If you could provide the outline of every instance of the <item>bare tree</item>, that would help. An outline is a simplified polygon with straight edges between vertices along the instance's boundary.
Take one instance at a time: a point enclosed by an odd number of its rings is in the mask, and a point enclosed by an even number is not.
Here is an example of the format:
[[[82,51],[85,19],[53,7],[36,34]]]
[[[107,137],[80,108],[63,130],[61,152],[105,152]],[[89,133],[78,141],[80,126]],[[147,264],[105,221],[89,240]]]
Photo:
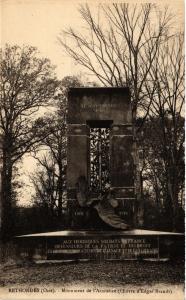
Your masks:
[[[153,4],[123,4],[99,5],[96,18],[93,10],[90,6],[86,5],[81,6],[79,10],[85,27],[83,32],[79,33],[76,29],[70,28],[58,38],[65,51],[78,63],[98,78],[103,85],[108,86],[121,86],[126,85],[130,87],[132,102],[132,109],[133,121],[135,125],[137,113],[143,117],[141,124],[137,129],[139,133],[148,115],[162,119],[162,107],[157,108],[158,103],[163,101],[165,108],[170,108],[173,120],[180,119],[178,104],[182,110],[183,102],[177,99],[183,98],[180,94],[183,89],[183,78],[182,73],[183,69],[182,42],[180,38],[177,39],[176,33],[174,29],[174,17],[167,7],[161,8]],[[172,142],[176,148],[179,144],[178,139],[182,139],[181,135],[182,129],[178,130],[182,122],[177,121],[177,134]],[[171,142],[166,140],[166,136],[164,133],[162,145],[167,149],[165,153],[169,152],[167,146]],[[136,186],[138,186],[138,173],[137,169],[136,178]],[[137,191],[137,199],[140,197],[140,191]],[[174,164],[176,169],[178,161],[176,160]],[[173,166],[170,160],[169,168]],[[136,131],[134,127],[134,134],[136,138]],[[140,199],[136,202],[142,202]]]
[[[37,158],[38,161],[37,170],[35,173],[30,176],[30,178],[35,190],[34,200],[34,204],[36,207],[47,208],[47,209],[51,214],[52,215],[56,215],[59,210],[59,199],[58,178],[59,178],[58,174],[58,170],[56,170],[56,163],[52,157],[46,154],[44,154],[41,158]]]
[[[37,171],[35,175],[32,176],[32,181],[36,190],[36,198],[41,202],[50,205],[51,209],[55,209],[58,213],[59,220],[61,217],[62,207],[63,203],[64,193],[66,189],[66,156],[67,140],[66,135],[65,110],[63,111],[63,115],[61,109],[59,114],[58,112],[55,116],[46,116],[44,119],[44,123],[48,125],[49,123],[49,133],[47,137],[41,142],[41,150],[46,153],[40,157],[40,153],[37,151],[35,157],[38,161],[38,166],[42,167],[42,169]],[[47,190],[49,184],[51,188]]]
[[[144,86],[148,80],[151,69],[159,48],[162,43],[169,38],[169,29],[173,17],[166,8],[161,11],[154,4],[147,4],[133,5],[124,3],[122,4],[100,5],[97,18],[93,16],[93,13],[88,5],[81,6],[79,10],[83,21],[87,30],[81,33],[72,28],[62,33],[67,36],[67,41],[63,38],[63,34],[59,37],[59,41],[65,50],[76,62],[84,67],[98,78],[104,86],[122,86],[126,85],[130,87],[132,99],[132,108],[133,118],[135,122],[137,109],[145,101],[149,103],[146,107],[147,112],[152,99],[146,93]]]
[[[127,85],[130,89],[131,95],[133,124],[136,125],[136,118],[139,112],[143,117],[143,124],[148,114],[154,95],[156,86],[154,81],[153,89],[147,90],[148,83],[151,78],[152,65],[159,54],[159,48],[171,37],[170,28],[172,26],[173,16],[167,7],[161,9],[157,6],[153,4],[131,4],[123,3],[121,4],[99,5],[96,18],[93,11],[89,5],[81,5],[79,11],[85,27],[83,32],[79,33],[76,29],[70,28],[59,37],[59,40],[64,49],[76,62],[84,67],[92,74],[97,77],[102,84],[106,86],[114,86],[118,87]],[[139,182],[139,171],[137,167],[135,177],[135,183],[137,191],[137,203],[141,202]],[[133,131],[135,139],[136,137],[136,129],[134,125]],[[66,41],[62,36],[66,36]],[[137,130],[140,131],[142,125]],[[139,162],[136,160],[137,166]]]
[[[37,150],[34,156],[38,162],[38,170],[31,176],[31,180],[34,185],[35,189],[35,194],[34,198],[38,204],[41,204],[50,207],[50,209],[56,212],[57,211],[59,222],[61,219],[62,207],[65,201],[66,183],[66,175],[67,153],[66,154],[67,147],[66,124],[67,96],[70,87],[78,87],[83,85],[76,76],[66,76],[61,82],[60,87],[53,103],[53,114],[46,114],[43,118],[43,122],[45,130],[48,134],[40,143],[40,148],[41,152]]]
[[[174,146],[172,142],[172,128],[174,127],[173,123],[168,114],[164,117],[165,127],[162,126],[162,120],[158,117],[152,117],[147,120],[143,128],[144,135],[141,141],[140,147],[142,147],[144,153],[144,157],[142,173],[142,177],[144,189],[149,191],[149,192],[153,197],[157,212],[166,218],[167,229],[172,230],[176,230],[178,227],[180,222],[179,217],[181,211],[183,212],[182,194],[184,187],[184,147],[180,145],[180,141],[184,138],[184,118],[180,116],[179,124],[176,125],[179,127],[179,142]],[[166,133],[166,142],[165,144],[163,133],[165,129]],[[178,149],[171,155],[173,148]],[[177,161],[176,163],[172,160]]]
[[[1,50],[0,56],[1,84],[0,94],[1,96],[0,122],[0,126],[2,134],[2,205],[2,227],[1,229],[2,237],[6,238],[11,235],[12,231],[12,221],[13,223],[11,195],[12,187],[12,174],[13,166],[22,158],[24,154],[30,151],[39,141],[43,139],[45,135],[42,119],[37,117],[37,113],[40,108],[47,105],[49,100],[53,97],[59,84],[53,72],[55,70],[51,65],[49,60],[38,58],[37,52],[36,48],[26,46],[22,48],[15,46],[11,46],[7,45],[4,50]]]
[[[157,206],[165,208],[173,230],[176,230],[180,209],[182,209],[180,197],[183,193],[184,179],[184,116],[183,112],[184,98],[184,59],[183,34],[180,33],[160,47],[156,58],[153,63],[149,76],[149,80],[145,85],[148,94],[154,93],[151,105],[149,109],[149,114],[144,127],[144,142],[141,136],[139,144],[143,144],[143,149],[145,152],[145,158],[146,166],[144,170],[145,175],[151,183],[156,196]]]
[[[180,188],[183,187],[184,177],[184,164],[183,160],[184,154],[184,120],[183,116],[184,94],[184,39],[183,34],[179,34],[172,39],[173,40],[167,42],[159,51],[158,55],[153,65],[151,73],[151,82],[156,83],[155,91],[152,103],[149,112],[149,118],[157,118],[156,126],[154,126],[154,132],[158,130],[158,138],[160,142],[159,144],[161,153],[160,155],[162,159],[162,170],[164,173],[166,180],[167,205],[172,216],[173,229],[176,229],[176,220],[179,207],[179,196]],[[152,88],[150,81],[149,82],[148,89]],[[155,146],[151,148],[155,151],[156,147]]]

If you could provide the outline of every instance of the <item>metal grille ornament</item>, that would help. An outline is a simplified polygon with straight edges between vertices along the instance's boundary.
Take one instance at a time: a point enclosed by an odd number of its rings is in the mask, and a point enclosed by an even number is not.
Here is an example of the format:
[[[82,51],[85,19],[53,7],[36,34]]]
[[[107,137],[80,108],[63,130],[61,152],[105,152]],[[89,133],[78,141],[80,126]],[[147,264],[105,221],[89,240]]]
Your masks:
[[[90,128],[90,188],[92,193],[98,194],[102,193],[110,187],[110,128]]]

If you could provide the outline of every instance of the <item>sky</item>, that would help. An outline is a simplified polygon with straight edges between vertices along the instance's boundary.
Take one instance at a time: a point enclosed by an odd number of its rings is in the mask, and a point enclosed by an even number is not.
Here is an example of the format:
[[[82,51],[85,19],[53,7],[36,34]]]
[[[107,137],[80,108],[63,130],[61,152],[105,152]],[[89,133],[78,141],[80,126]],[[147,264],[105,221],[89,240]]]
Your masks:
[[[25,1],[17,0],[2,0],[1,5],[1,25],[2,23],[1,32],[1,39],[2,45],[9,43],[21,45],[25,44],[28,45],[36,46],[40,52],[41,56],[50,58],[52,64],[56,65],[59,78],[63,77],[74,71],[75,66],[70,58],[65,55],[62,51],[62,49],[57,40],[57,37],[61,31],[70,25],[73,26],[81,21],[80,20],[77,10],[78,5],[77,2],[70,1],[70,2],[58,0],[59,1],[51,0],[23,0]]]
[[[1,6],[1,42],[3,46],[6,42],[21,45],[26,44],[35,46],[39,49],[41,56],[50,58],[51,62],[56,65],[59,78],[82,71],[73,62],[69,57],[64,54],[57,38],[61,31],[67,29],[69,26],[82,29],[81,19],[78,12],[79,1],[61,0],[0,0]],[[175,1],[168,0],[170,1],[153,1],[161,4],[169,4],[171,7],[173,12],[177,15],[178,23],[183,22],[183,13],[184,9],[183,6],[184,0]],[[93,7],[100,1],[89,1]]]
[[[78,12],[79,1],[71,0],[4,0],[0,0],[0,16],[1,28],[0,35],[2,48],[6,43],[13,44],[37,46],[41,56],[49,58],[54,65],[56,65],[56,72],[60,80],[67,75],[77,75],[84,71],[71,60],[62,50],[57,38],[61,32],[70,26],[77,29],[83,30],[81,19]],[[183,25],[184,21],[184,1],[168,0],[170,1],[153,1],[163,6],[169,4],[171,10],[176,16],[176,20],[177,26]],[[35,169],[35,164],[32,158],[26,156],[23,163],[24,163],[23,173],[27,174]],[[21,198],[21,203],[28,204],[30,200],[31,191],[32,191],[31,187],[25,185],[24,191]],[[96,4],[100,3],[98,0],[90,1],[92,9],[96,8]],[[28,184],[28,181],[23,174],[24,181]],[[108,3],[110,1],[105,0],[104,3]],[[127,2],[133,2],[128,0]]]

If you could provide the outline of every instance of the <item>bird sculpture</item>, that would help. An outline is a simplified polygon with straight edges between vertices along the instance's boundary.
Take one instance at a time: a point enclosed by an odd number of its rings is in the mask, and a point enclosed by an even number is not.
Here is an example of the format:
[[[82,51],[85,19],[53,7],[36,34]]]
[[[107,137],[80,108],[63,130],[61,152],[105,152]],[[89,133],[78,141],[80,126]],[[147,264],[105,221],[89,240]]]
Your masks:
[[[78,202],[81,207],[91,207],[95,209],[102,220],[103,221],[110,226],[117,229],[127,230],[131,227],[130,226],[124,222],[124,221],[120,216],[116,214],[115,209],[115,208],[118,204],[117,200],[115,199],[110,191],[101,196],[100,196],[98,200],[90,199],[90,193],[87,181],[85,177],[86,176],[80,176],[78,180],[76,186],[76,194]]]

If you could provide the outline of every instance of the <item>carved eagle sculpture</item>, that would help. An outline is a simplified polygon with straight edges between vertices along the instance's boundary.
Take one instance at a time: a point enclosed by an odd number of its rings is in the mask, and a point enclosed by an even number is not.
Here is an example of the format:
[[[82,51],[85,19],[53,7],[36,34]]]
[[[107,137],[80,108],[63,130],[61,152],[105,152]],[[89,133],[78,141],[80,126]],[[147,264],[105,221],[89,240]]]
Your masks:
[[[90,194],[87,181],[85,177],[84,176],[80,176],[76,185],[76,194],[78,202],[81,207],[89,207],[90,205],[96,209],[99,216],[104,222],[114,228],[125,230],[129,229],[129,225],[125,223],[123,219],[115,213],[114,209],[116,201],[116,200],[112,198],[110,194],[109,193],[107,197],[102,197],[99,201],[97,200],[91,200],[90,198]]]

